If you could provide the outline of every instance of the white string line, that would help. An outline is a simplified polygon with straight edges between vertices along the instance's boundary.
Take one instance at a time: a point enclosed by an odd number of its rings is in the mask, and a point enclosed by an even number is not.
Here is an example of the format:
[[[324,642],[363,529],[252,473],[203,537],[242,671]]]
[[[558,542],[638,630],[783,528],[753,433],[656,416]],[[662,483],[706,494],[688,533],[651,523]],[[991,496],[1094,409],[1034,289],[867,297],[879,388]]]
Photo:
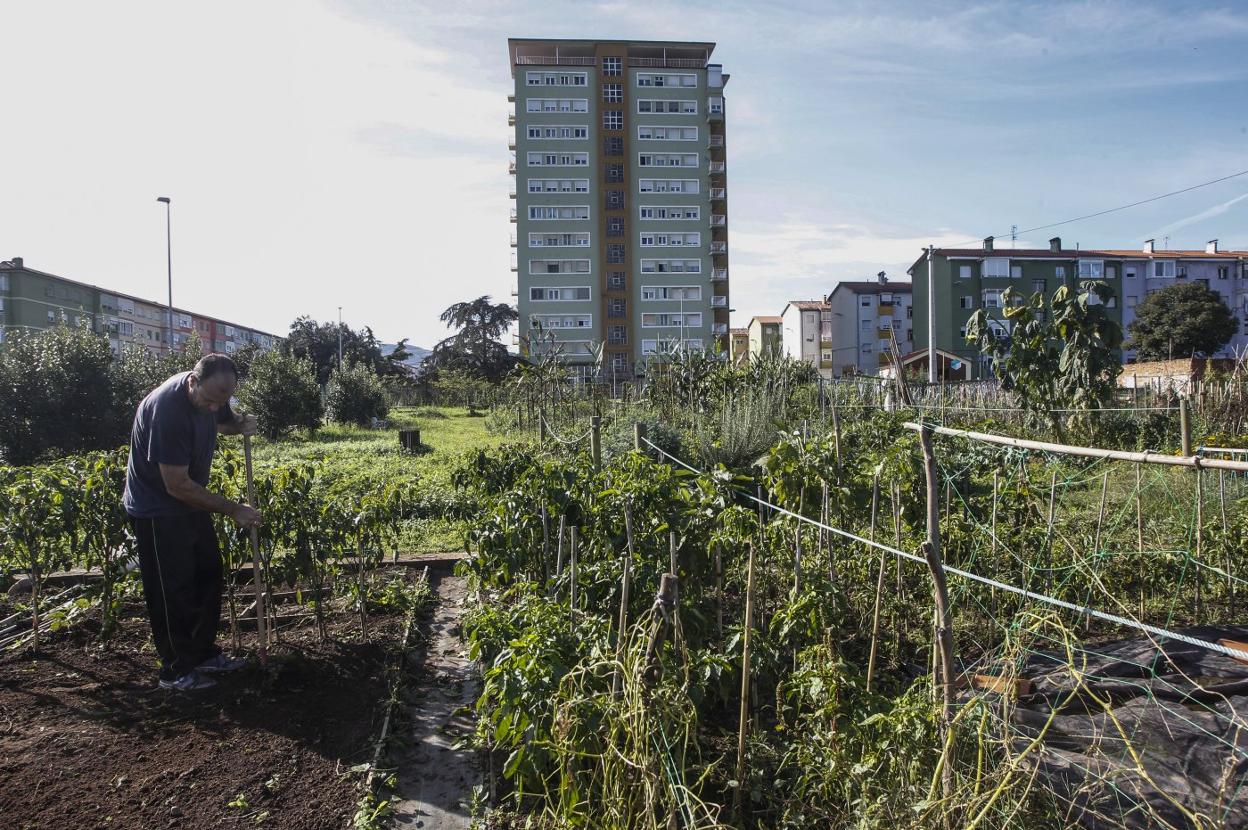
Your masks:
[[[551,424],[546,420],[544,416],[538,416],[545,426],[548,433],[559,442],[571,446],[577,444],[589,437],[592,432],[592,427],[585,433],[578,438],[569,440],[563,438],[556,432]]]
[[[1169,412],[1178,411],[1179,407],[1123,407],[1119,408],[1103,407],[1082,409],[1048,409],[1034,410],[1038,413],[1051,413],[1086,414],[1105,412]],[[971,407],[945,406],[925,404],[913,404],[909,405],[899,405],[898,408],[908,408],[941,411],[993,412],[1029,412],[1033,410],[1014,407]]]
[[[1055,598],[947,565],[943,565],[944,571],[961,577],[1028,598],[1157,636],[1171,639],[1228,656],[1233,659],[1248,661],[1248,652],[1213,643],[1146,623]],[[737,490],[746,498],[783,514],[846,538],[909,560],[926,564],[925,558],[817,521],[793,512],[758,498],[742,490]],[[643,441],[662,455],[697,475],[706,474],[663,450],[648,439],[643,437]]]

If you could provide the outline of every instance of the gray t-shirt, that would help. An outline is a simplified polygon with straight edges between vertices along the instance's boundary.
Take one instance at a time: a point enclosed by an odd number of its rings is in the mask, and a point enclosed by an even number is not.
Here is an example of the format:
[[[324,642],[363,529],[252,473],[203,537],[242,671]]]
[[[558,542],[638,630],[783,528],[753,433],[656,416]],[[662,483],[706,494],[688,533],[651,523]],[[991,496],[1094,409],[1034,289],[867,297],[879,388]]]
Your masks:
[[[196,509],[168,494],[158,465],[187,466],[190,478],[202,486],[208,486],[212,457],[216,448],[217,424],[233,420],[233,414],[227,404],[214,413],[197,409],[188,396],[188,372],[173,376],[146,396],[139,406],[133,423],[126,486],[123,501],[127,514],[138,519],[192,513]]]

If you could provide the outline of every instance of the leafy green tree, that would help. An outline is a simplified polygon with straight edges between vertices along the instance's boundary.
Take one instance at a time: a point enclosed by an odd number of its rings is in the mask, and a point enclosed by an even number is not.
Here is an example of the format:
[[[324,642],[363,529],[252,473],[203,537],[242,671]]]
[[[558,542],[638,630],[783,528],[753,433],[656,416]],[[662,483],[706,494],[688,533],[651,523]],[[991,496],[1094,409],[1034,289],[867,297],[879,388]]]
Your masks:
[[[444,369],[438,373],[433,385],[437,391],[448,399],[460,403],[472,412],[491,386],[488,382],[461,369]]]
[[[1003,313],[1009,329],[1008,336],[992,322],[983,308],[969,319],[966,339],[992,360],[993,370],[1005,390],[1015,392],[1022,407],[1047,417],[1057,434],[1064,438],[1063,422],[1052,409],[1096,409],[1113,401],[1117,378],[1122,369],[1117,350],[1122,346],[1122,328],[1107,315],[1106,304],[1114,292],[1105,282],[1084,281],[1076,294],[1065,285],[1056,290],[1047,306],[1042,294],[1034,294],[1028,302],[1014,303],[1015,295],[1007,295]]]
[[[492,304],[488,295],[471,301],[457,303],[449,307],[439,317],[449,328],[458,328],[458,332],[438,343],[422,365],[422,373],[431,374],[447,369],[461,370],[496,384],[516,366],[517,360],[498,339],[518,317],[517,310],[507,303]]]
[[[340,372],[335,370],[331,373],[326,392],[326,403],[330,419],[337,423],[351,423],[359,425],[368,425],[374,417],[383,418],[389,413],[385,390],[380,378],[370,367],[364,364],[354,364]]]
[[[1136,350],[1141,358],[1156,359],[1183,358],[1212,355],[1225,346],[1236,332],[1238,322],[1219,294],[1201,283],[1185,282],[1168,286],[1148,295],[1136,308],[1136,319],[1129,325],[1130,346]]]
[[[289,334],[281,346],[287,353],[295,357],[309,360],[315,367],[317,382],[322,385],[328,382],[331,374],[338,366],[339,331],[342,337],[342,366],[364,364],[376,375],[395,375],[405,371],[398,364],[383,357],[379,344],[370,327],[366,327],[358,332],[352,330],[344,324],[328,322],[320,323],[307,316],[298,317],[291,325]]]
[[[87,329],[59,326],[39,332],[14,332],[0,353],[0,453],[9,464],[28,464],[47,457],[101,448],[117,443],[120,418],[112,382],[113,360],[107,341]]]
[[[254,358],[245,381],[239,387],[238,396],[242,409],[257,416],[260,432],[268,438],[278,438],[297,429],[305,429],[311,432],[321,425],[323,411],[320,389],[316,382],[315,370],[310,361],[294,357],[278,349],[272,349]]]

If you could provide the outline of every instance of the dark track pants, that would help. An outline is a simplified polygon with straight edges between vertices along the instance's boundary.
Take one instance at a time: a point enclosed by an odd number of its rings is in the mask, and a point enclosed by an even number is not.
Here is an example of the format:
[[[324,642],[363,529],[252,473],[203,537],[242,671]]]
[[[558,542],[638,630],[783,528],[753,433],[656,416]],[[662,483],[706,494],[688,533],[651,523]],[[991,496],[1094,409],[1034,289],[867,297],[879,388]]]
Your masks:
[[[221,652],[215,641],[220,621],[223,583],[223,569],[218,542],[211,517],[207,512],[194,512],[185,515],[130,519],[136,535],[143,588],[156,650],[160,658],[160,677],[167,680],[179,677]]]

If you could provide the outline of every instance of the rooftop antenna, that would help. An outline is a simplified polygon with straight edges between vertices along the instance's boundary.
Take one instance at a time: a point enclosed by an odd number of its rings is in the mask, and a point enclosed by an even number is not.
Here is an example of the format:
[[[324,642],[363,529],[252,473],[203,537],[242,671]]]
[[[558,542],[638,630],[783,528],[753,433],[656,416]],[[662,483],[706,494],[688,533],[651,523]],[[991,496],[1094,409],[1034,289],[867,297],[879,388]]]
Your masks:
[[[1163,249],[1168,251],[1168,244],[1169,236],[1167,235],[1163,237]]]
[[[1014,248],[1016,247],[1017,232],[1017,225],[1013,224],[1011,227],[1011,247]]]

